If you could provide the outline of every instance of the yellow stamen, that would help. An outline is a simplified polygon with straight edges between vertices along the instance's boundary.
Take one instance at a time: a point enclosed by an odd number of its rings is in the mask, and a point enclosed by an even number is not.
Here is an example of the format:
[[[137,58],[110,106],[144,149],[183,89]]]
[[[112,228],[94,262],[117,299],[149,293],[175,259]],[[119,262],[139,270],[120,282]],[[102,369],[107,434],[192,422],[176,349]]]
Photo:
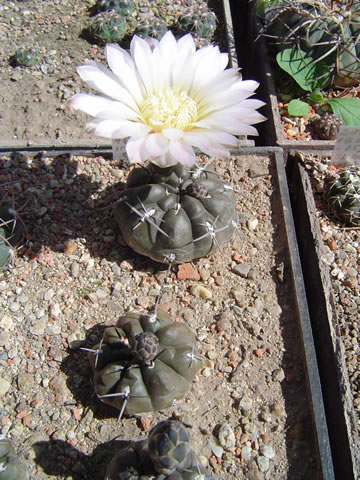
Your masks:
[[[172,89],[168,89],[160,93],[157,93],[145,99],[140,108],[143,117],[146,123],[152,127],[153,131],[158,132],[165,128],[175,128],[184,129],[192,124],[197,118],[198,112],[197,103],[192,99],[183,91],[176,93]]]

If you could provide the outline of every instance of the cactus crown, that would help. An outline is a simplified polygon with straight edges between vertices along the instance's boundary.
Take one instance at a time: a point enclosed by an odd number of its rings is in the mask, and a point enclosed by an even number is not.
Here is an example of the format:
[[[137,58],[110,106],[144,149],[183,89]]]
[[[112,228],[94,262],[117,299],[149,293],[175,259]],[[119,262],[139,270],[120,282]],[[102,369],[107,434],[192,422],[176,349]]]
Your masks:
[[[115,11],[107,11],[98,13],[94,18],[90,26],[90,32],[91,36],[104,42],[118,42],[122,40],[126,34],[127,25],[125,21],[120,14]]]
[[[181,422],[173,420],[165,420],[160,422],[150,431],[149,438],[149,453],[151,458],[158,473],[170,474],[177,469],[185,467],[191,458],[192,451],[191,448],[190,437],[185,427]]]
[[[196,36],[206,39],[211,39],[214,34],[216,27],[216,17],[213,11],[208,10],[204,10],[204,11],[188,13],[179,16],[178,21],[181,30],[183,31],[192,33]]]
[[[17,65],[22,66],[32,66],[37,64],[39,60],[39,53],[37,49],[30,47],[22,47],[17,50],[12,58],[13,62]]]
[[[134,33],[142,38],[151,37],[160,40],[167,31],[167,25],[165,21],[154,16],[149,18],[143,17],[138,17],[137,25]]]
[[[124,16],[130,15],[134,14],[135,10],[134,0],[98,0],[96,6],[97,12],[106,11],[114,11]]]
[[[350,85],[360,81],[360,46],[357,40],[360,30],[359,20],[360,10],[360,2],[356,0],[344,0],[340,1],[326,0],[311,1],[307,0],[299,0],[295,2],[290,0],[275,0],[266,2],[258,2],[258,11],[263,15],[264,27],[262,34],[267,37],[282,50],[284,48],[296,48],[311,55],[315,62],[324,61],[329,68],[328,81],[336,85]]]
[[[360,225],[360,166],[353,165],[340,172],[337,179],[333,180],[327,182],[326,190],[328,201],[336,216],[344,223],[352,225]]]

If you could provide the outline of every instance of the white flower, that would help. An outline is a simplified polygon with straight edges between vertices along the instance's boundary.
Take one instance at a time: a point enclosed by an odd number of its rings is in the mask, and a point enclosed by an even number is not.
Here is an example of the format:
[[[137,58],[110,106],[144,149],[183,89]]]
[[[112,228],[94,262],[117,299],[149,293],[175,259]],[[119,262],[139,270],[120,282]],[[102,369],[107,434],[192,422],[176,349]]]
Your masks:
[[[111,70],[92,60],[77,68],[79,75],[91,87],[106,97],[83,93],[75,95],[71,100],[72,106],[94,117],[87,125],[88,129],[96,135],[114,139],[128,138],[126,149],[130,162],[143,163],[150,161],[162,167],[173,165],[180,162],[189,168],[195,161],[194,147],[211,156],[226,158],[229,154],[228,148],[238,146],[236,135],[257,135],[257,131],[252,125],[264,120],[263,116],[255,110],[264,104],[257,99],[249,99],[259,84],[252,80],[242,81],[237,68],[226,69],[229,55],[220,52],[218,47],[210,45],[197,50],[192,36],[188,34],[176,40],[171,32],[167,32],[160,41],[151,39],[151,43],[136,36],[132,39],[129,53],[115,44],[107,44],[106,49],[107,60]]]

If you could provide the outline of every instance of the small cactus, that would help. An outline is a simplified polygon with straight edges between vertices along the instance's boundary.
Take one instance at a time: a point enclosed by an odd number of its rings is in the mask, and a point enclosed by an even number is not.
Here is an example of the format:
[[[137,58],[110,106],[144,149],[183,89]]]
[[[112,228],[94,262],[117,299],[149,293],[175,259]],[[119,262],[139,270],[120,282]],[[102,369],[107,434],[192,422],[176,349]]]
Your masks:
[[[169,407],[174,400],[181,398],[190,389],[195,375],[203,365],[203,359],[195,353],[195,338],[188,326],[180,322],[174,322],[166,312],[156,307],[152,314],[135,312],[130,312],[120,317],[115,326],[106,328],[101,342],[92,349],[86,349],[89,353],[89,361],[94,372],[94,384],[96,392],[100,400],[119,409],[121,418],[122,413],[129,414],[160,410]]]
[[[12,250],[21,240],[23,233],[23,229],[21,223],[17,220],[15,212],[11,203],[0,201],[0,271],[5,268],[8,264],[11,256]]]
[[[178,19],[178,24],[182,32],[192,33],[194,36],[209,40],[210,41],[214,34],[216,27],[216,15],[212,11],[208,10],[203,11],[198,13],[188,13],[180,15]]]
[[[0,434],[0,480],[28,480],[29,476],[27,467],[19,461],[14,448],[10,440]]]
[[[315,131],[318,137],[319,138],[325,140],[335,140],[337,136],[340,126],[343,125],[343,121],[341,118],[327,112],[314,122]]]
[[[232,187],[221,182],[214,171],[209,168],[196,166],[188,170],[180,164],[169,170],[167,176],[166,169],[157,168],[151,164],[146,168],[134,168],[128,176],[127,188],[123,190],[115,208],[115,217],[124,238],[130,247],[139,253],[147,256],[158,262],[174,264],[188,262],[214,252],[231,238],[237,227],[237,212],[235,206],[235,196]]]
[[[107,470],[105,480],[148,480],[152,479],[163,480],[210,480],[214,477],[208,476],[197,455],[192,451],[189,433],[181,422],[174,420],[163,420],[153,427],[149,434],[149,438],[136,442],[132,442],[126,447],[120,450],[113,458]]]
[[[325,190],[328,201],[331,208],[337,217],[345,224],[360,226],[360,166],[353,165],[341,171],[336,179],[326,180]]]
[[[20,66],[24,66],[26,67],[35,65],[39,62],[39,58],[40,58],[38,50],[34,48],[29,48],[23,47],[18,49],[15,53],[12,58],[13,63],[16,65]]]
[[[99,13],[94,17],[89,29],[91,35],[94,39],[99,40],[103,42],[119,42],[125,37],[127,29],[127,24],[120,14],[115,11],[107,11]]]
[[[134,33],[142,38],[150,37],[155,39],[160,40],[167,31],[167,27],[166,23],[162,20],[155,17],[148,18],[141,18],[138,20],[136,28]]]
[[[114,11],[122,16],[126,16],[133,15],[135,11],[135,6],[133,0],[98,0],[96,4],[96,9],[98,12],[105,11],[109,12],[110,11]]]
[[[158,473],[167,474],[171,473],[177,469],[181,470],[190,467],[193,453],[192,453],[189,433],[181,422],[173,420],[159,422],[150,432],[149,437],[149,453],[154,465],[155,469]]]

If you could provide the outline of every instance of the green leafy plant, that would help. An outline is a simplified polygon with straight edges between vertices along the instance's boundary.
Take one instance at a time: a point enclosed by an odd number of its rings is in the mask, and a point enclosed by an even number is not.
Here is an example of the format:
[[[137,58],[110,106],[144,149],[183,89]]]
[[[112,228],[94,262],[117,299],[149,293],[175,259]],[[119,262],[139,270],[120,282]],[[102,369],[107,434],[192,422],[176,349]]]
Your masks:
[[[32,47],[21,47],[16,51],[11,60],[14,64],[20,66],[29,67],[35,65],[39,62],[40,57],[39,53],[37,49]]]
[[[277,54],[276,59],[279,66],[293,78],[296,82],[304,91],[309,92],[306,98],[306,102],[299,99],[294,99],[289,102],[288,107],[289,116],[306,116],[309,112],[309,104],[319,104],[323,106],[328,106],[336,116],[341,118],[345,125],[354,126],[360,126],[360,99],[347,97],[337,98],[328,98],[321,92],[321,88],[325,87],[328,76],[329,66],[323,61],[317,62],[307,53],[297,49],[284,49]]]
[[[275,48],[280,51],[289,48],[304,52],[313,59],[313,66],[320,62],[324,62],[328,67],[328,73],[322,77],[327,84],[338,87],[349,86],[358,84],[360,80],[360,45],[358,38],[360,31],[359,15],[360,7],[360,0],[343,0],[339,1],[329,0],[299,0],[295,2],[291,0],[259,0],[257,11],[261,15],[264,25],[262,33]]]

